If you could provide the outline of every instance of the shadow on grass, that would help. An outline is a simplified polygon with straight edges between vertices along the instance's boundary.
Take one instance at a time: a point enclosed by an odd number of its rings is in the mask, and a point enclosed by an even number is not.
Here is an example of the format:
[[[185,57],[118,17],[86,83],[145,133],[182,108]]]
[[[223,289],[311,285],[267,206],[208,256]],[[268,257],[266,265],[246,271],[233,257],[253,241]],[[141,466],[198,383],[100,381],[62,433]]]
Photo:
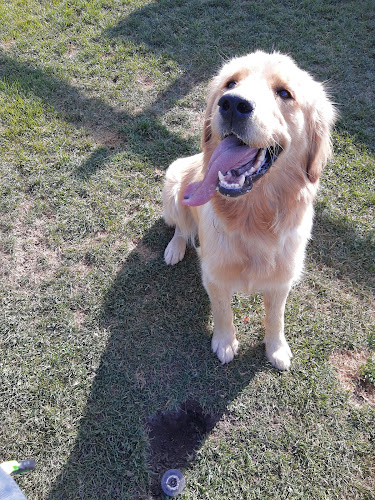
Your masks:
[[[373,132],[375,123],[368,119],[375,100],[373,87],[374,65],[369,45],[369,35],[373,30],[373,19],[366,15],[366,9],[353,2],[340,3],[302,2],[279,3],[269,0],[259,2],[194,0],[187,3],[164,0],[151,3],[133,12],[114,26],[104,31],[104,36],[118,41],[129,41],[158,56],[165,55],[176,61],[183,72],[182,77],[172,84],[159,98],[158,102],[169,101],[186,95],[196,84],[211,78],[225,60],[257,50],[284,52],[292,56],[301,67],[310,72],[319,80],[327,82],[333,100],[338,103],[341,119],[338,127],[341,132],[348,133],[374,151]],[[353,32],[356,40],[353,46]]]
[[[73,86],[49,72],[9,57],[0,48],[0,78],[11,84],[15,84],[27,94],[32,93],[59,113],[61,119],[66,121],[78,128],[84,128],[99,144],[76,171],[77,177],[87,177],[93,174],[110,159],[114,152],[125,151],[135,156],[140,156],[148,160],[156,167],[163,169],[178,156],[190,154],[196,152],[193,140],[183,139],[170,131],[160,122],[160,118],[152,106],[133,116],[110,105],[101,99],[86,96]]]
[[[249,384],[257,372],[272,369],[266,362],[263,346],[258,344],[227,366],[221,366],[210,350],[210,305],[201,283],[199,263],[194,251],[190,250],[184,260],[176,266],[167,267],[162,260],[163,251],[173,233],[159,220],[149,231],[127,258],[105,298],[100,318],[101,328],[109,333],[107,346],[96,374],[74,446],[67,463],[50,492],[49,500],[89,498],[133,499],[160,498],[160,479],[163,472],[171,467],[185,470],[194,459],[194,452],[200,447],[215,425],[225,414],[228,406]],[[315,226],[315,237],[310,250],[314,262],[332,267],[363,285],[370,286],[371,278],[370,269],[364,271],[363,254],[374,250],[372,246],[357,247],[358,236],[343,223],[328,221],[319,210]],[[181,451],[173,452],[164,448],[170,444],[166,438],[169,434],[174,437],[181,435],[181,441],[173,442],[177,448],[182,442]],[[352,241],[345,245],[345,254],[333,253],[329,245],[343,241]],[[187,431],[196,434],[185,443],[183,433]],[[360,275],[355,271],[356,267],[363,269]]]
[[[164,168],[178,156],[189,154],[196,151],[194,142],[174,134],[161,123],[160,117],[197,85],[211,77],[225,59],[260,49],[268,51],[277,50],[291,54],[301,66],[316,75],[318,79],[329,81],[334,100],[340,104],[342,131],[356,137],[370,148],[374,148],[372,131],[373,124],[368,120],[369,106],[373,105],[370,67],[373,63],[368,54],[366,33],[371,31],[371,19],[360,10],[353,9],[350,1],[346,4],[303,4],[294,1],[290,5],[276,4],[270,0],[262,2],[201,2],[177,3],[171,0],[149,4],[135,11],[112,27],[105,30],[102,35],[120,44],[124,41],[132,43],[140,50],[174,60],[182,70],[182,75],[165,90],[157,95],[156,100],[135,117],[117,109],[100,99],[86,96],[79,90],[50,71],[11,58],[0,48],[0,78],[20,86],[24,91],[33,93],[61,114],[63,119],[79,128],[86,128],[100,145],[77,171],[77,175],[91,175],[116,151],[127,151],[136,155],[142,155],[159,168]],[[343,28],[346,22],[356,23],[363,28],[356,30],[356,44],[353,48],[351,30]],[[341,43],[333,44],[326,36],[331,33],[338,33],[342,38]],[[367,78],[362,78],[358,65],[368,72]],[[148,137],[143,135],[146,127]]]
[[[370,234],[365,237],[360,235],[352,225],[342,217],[334,219],[324,212],[324,208],[318,204],[313,229],[313,237],[308,249],[309,256],[311,256],[316,265],[322,265],[331,268],[338,277],[344,280],[348,278],[351,282],[364,287],[373,292],[375,289],[375,249],[374,234]]]
[[[169,267],[164,264],[161,254],[172,233],[159,220],[132,251],[104,300],[100,324],[108,333],[108,343],[95,377],[76,441],[68,461],[49,496],[49,500],[87,498],[109,498],[113,499],[146,498],[150,491],[158,499],[158,489],[163,468],[186,467],[207,434],[226,411],[227,406],[249,383],[257,371],[268,369],[261,344],[223,368],[210,350],[209,305],[207,295],[202,287],[198,261],[194,251],[190,250],[184,260],[176,266]],[[185,415],[186,425],[200,425],[201,435],[194,441],[189,441],[181,450],[182,456],[160,450],[155,455],[155,448],[151,449],[147,431],[149,426],[153,426],[154,435],[164,443],[160,431],[161,421],[170,421],[174,413],[181,426],[181,415]],[[249,367],[249,356],[254,359]],[[178,439],[173,446],[180,444]]]

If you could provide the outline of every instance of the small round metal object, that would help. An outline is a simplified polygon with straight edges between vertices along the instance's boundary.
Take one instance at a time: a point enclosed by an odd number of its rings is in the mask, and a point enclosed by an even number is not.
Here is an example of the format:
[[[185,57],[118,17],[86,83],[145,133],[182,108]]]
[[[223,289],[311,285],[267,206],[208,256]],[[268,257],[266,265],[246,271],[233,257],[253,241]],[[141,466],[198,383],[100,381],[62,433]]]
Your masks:
[[[161,486],[163,491],[167,496],[174,497],[181,493],[185,486],[185,479],[183,475],[180,471],[175,469],[172,469],[165,472],[162,478],[161,482]]]

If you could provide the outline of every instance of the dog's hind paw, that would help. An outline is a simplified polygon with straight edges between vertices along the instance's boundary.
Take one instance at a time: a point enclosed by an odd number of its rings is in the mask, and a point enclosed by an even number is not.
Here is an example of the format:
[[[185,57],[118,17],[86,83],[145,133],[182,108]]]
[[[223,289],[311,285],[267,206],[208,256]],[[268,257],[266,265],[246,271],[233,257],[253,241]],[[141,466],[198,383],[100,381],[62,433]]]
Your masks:
[[[164,254],[164,259],[167,265],[172,265],[176,264],[181,261],[184,257],[186,249],[186,240],[181,236],[175,235],[169,243],[166,248]]]
[[[238,351],[239,343],[236,338],[228,342],[228,340],[224,338],[218,338],[214,336],[212,340],[212,350],[217,356],[221,363],[224,364],[231,362],[234,358]]]

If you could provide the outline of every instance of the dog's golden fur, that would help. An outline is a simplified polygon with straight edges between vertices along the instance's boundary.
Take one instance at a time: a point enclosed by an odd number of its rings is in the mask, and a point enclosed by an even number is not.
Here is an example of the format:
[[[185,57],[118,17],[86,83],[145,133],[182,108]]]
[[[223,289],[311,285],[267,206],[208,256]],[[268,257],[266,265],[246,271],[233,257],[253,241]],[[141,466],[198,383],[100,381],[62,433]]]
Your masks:
[[[238,291],[249,293],[259,291],[263,294],[265,309],[265,340],[267,357],[274,366],[280,369],[288,369],[292,355],[284,335],[284,310],[287,297],[293,282],[298,279],[302,271],[306,245],[311,233],[313,214],[312,203],[317,191],[321,171],[331,153],[330,133],[335,117],[335,111],[321,84],[314,81],[310,75],[298,68],[289,57],[276,53],[257,52],[228,62],[211,82],[202,138],[202,153],[175,161],[168,169],[163,194],[165,222],[177,229],[165,252],[166,264],[175,264],[183,258],[187,242],[198,236],[203,283],[210,298],[214,320],[213,349],[222,363],[231,362],[238,349],[231,309],[231,296]],[[249,100],[253,108],[240,139],[252,148],[264,148],[279,144],[283,150],[267,173],[254,183],[252,191],[236,198],[226,197],[216,192],[211,200],[201,206],[189,207],[182,204],[185,189],[190,183],[202,180],[213,152],[227,132],[217,102],[224,95],[233,95]],[[281,97],[280,89],[288,91],[287,99]]]

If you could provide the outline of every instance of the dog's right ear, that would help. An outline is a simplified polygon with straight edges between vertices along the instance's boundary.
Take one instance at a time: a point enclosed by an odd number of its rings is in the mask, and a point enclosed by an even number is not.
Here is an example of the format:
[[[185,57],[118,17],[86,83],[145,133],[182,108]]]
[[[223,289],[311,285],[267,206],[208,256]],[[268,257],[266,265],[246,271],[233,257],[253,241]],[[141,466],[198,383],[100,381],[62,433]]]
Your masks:
[[[205,115],[203,130],[202,134],[201,147],[204,152],[211,140],[212,136],[212,128],[211,124],[214,111],[215,104],[217,99],[217,89],[218,85],[217,78],[214,78],[211,82],[209,86],[209,91],[207,105]]]
[[[323,168],[329,159],[332,153],[331,135],[331,131],[337,116],[336,109],[327,96],[321,84],[314,84],[318,86],[320,96],[309,115],[309,125],[311,133],[310,149],[307,161],[306,171],[308,179],[314,184],[318,181]]]

